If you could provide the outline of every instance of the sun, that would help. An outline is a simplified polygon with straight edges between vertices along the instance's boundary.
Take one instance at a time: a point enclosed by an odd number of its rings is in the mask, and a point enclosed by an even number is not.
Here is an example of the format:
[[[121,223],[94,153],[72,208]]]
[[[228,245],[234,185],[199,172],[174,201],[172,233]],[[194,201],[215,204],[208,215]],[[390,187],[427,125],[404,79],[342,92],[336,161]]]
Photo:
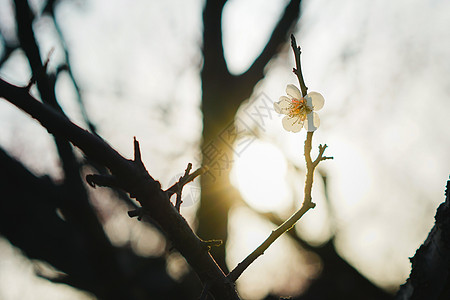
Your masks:
[[[290,204],[288,200],[289,196],[289,188],[286,182],[287,163],[283,153],[274,145],[264,141],[255,140],[249,147],[239,155],[234,157],[235,164],[231,173],[231,182],[238,188],[246,202],[253,208],[263,212],[272,212],[285,210]]]

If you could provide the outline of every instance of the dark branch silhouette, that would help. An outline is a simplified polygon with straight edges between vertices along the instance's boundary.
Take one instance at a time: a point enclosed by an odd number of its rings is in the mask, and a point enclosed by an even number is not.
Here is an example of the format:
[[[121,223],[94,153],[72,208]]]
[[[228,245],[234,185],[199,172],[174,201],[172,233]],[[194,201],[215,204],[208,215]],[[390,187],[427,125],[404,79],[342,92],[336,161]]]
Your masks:
[[[450,179],[446,187],[446,199],[438,208],[435,217],[435,223],[424,243],[419,248],[411,259],[412,265],[410,276],[404,285],[402,285],[395,299],[401,300],[416,299],[450,299],[450,227]]]
[[[158,223],[172,241],[174,246],[187,260],[204,284],[209,284],[211,293],[217,299],[239,299],[232,283],[227,279],[208,251],[208,245],[195,235],[185,220],[177,211],[168,198],[168,194],[160,188],[160,184],[149,175],[140,159],[139,143],[135,139],[135,160],[126,159],[99,137],[94,135],[72,123],[64,116],[30,96],[25,89],[14,86],[0,79],[0,96],[4,98],[36,119],[50,132],[56,136],[63,137],[79,148],[89,157],[109,169],[115,178],[113,187],[123,189],[139,202],[146,214]]]
[[[70,144],[64,137],[56,135],[54,138],[61,161],[64,172],[64,181],[63,186],[66,190],[66,194],[60,206],[62,212],[65,218],[83,234],[86,239],[86,246],[93,269],[99,276],[99,286],[103,286],[103,289],[113,293],[109,296],[116,295],[117,298],[124,294],[117,285],[117,283],[123,281],[122,275],[119,269],[119,265],[111,246],[110,242],[105,233],[94,211],[91,206],[80,175],[80,166],[75,156],[72,148]],[[46,72],[46,64],[41,61],[41,54],[34,35],[32,24],[34,17],[26,0],[15,0],[15,7],[16,19],[20,44],[26,55],[32,71],[32,79],[29,81],[35,81],[42,101],[52,107],[62,115],[64,114],[56,99],[55,90],[55,80],[49,77]],[[112,282],[115,288],[111,289],[105,287]]]
[[[264,77],[264,69],[272,58],[279,53],[281,45],[284,45],[288,37],[288,33],[292,31],[296,21],[300,15],[300,0],[292,0],[286,7],[283,14],[272,32],[269,40],[260,54],[246,72],[239,76],[239,83],[254,87],[260,79]]]

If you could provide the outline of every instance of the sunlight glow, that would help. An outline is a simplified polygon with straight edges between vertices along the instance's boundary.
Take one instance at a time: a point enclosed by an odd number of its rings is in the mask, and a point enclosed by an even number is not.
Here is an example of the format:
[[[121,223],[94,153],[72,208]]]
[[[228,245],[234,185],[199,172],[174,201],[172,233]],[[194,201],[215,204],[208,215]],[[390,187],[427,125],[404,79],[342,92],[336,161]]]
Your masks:
[[[273,145],[266,142],[256,140],[239,156],[235,155],[235,162],[231,176],[232,183],[239,189],[243,197],[248,204],[254,208],[261,211],[277,211],[286,209],[289,204],[288,197],[288,187],[285,181],[287,166],[286,160],[280,150]]]

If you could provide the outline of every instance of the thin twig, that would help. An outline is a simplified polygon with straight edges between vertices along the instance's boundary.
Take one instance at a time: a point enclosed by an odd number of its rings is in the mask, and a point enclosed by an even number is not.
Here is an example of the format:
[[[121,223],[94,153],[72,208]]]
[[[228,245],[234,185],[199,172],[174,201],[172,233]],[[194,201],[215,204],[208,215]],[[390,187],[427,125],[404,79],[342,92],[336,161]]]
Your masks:
[[[183,201],[182,200],[182,190],[184,186],[188,183],[192,181],[197,177],[207,172],[208,168],[207,166],[202,167],[198,169],[193,173],[189,174],[192,168],[192,164],[188,162],[188,165],[183,176],[181,177],[180,177],[179,181],[170,187],[167,191],[169,195],[169,199],[175,192],[177,194],[175,207],[179,213],[180,211],[181,205]]]
[[[297,46],[296,40],[293,34],[291,34],[291,46],[294,52],[295,59],[296,63],[296,68],[293,68],[293,72],[295,73],[298,78],[303,97],[307,96],[307,92],[308,88],[306,87],[302,73],[300,58],[301,50],[299,46]]]
[[[236,281],[246,268],[261,255],[262,255],[269,246],[284,233],[293,227],[302,216],[310,209],[315,207],[315,203],[313,203],[311,195],[314,171],[317,165],[312,163],[311,159],[310,152],[311,154],[312,132],[308,132],[306,141],[305,142],[305,156],[306,160],[311,162],[311,163],[307,164],[307,173],[306,178],[304,200],[300,209],[296,212],[275,230],[274,230],[266,240],[231,271],[227,277],[232,281]],[[318,157],[315,161],[319,162],[322,160],[320,152]]]
[[[204,166],[198,169],[193,173],[189,174],[192,168],[192,164],[190,163],[189,163],[185,171],[184,175],[179,178],[179,181],[174,184],[165,191],[168,193],[169,199],[173,194],[177,194],[176,202],[175,207],[179,213],[182,202],[181,198],[182,194],[182,190],[184,186],[188,183],[192,181],[197,177],[207,172],[209,168],[207,167],[209,166]]]
[[[76,80],[72,70],[69,53],[66,41],[63,34],[58,22],[57,22],[54,10],[55,1],[49,1],[44,11],[49,13],[55,29],[61,43],[63,50],[64,57],[65,61],[65,66],[60,69],[67,72],[74,88],[75,89],[76,97],[80,110],[82,116],[89,129],[92,133],[96,134],[96,128],[94,124],[90,121],[82,95],[81,90]]]
[[[311,155],[313,132],[307,132],[307,135],[304,146],[304,152],[306,163],[306,169],[307,169],[304,194],[304,199],[301,208],[298,210],[288,219],[272,232],[266,240],[231,271],[227,276],[228,279],[233,282],[237,280],[242,273],[260,256],[267,250],[270,245],[284,233],[293,227],[302,216],[310,209],[315,207],[315,203],[313,203],[311,194],[312,190],[314,171],[320,161],[330,158],[322,156],[327,146],[320,145],[318,157],[312,162]],[[300,65],[300,47],[297,47],[294,36],[291,34],[292,45],[296,59],[296,63],[297,67],[294,71],[298,78],[302,89],[303,96],[305,96],[307,89],[304,83]]]

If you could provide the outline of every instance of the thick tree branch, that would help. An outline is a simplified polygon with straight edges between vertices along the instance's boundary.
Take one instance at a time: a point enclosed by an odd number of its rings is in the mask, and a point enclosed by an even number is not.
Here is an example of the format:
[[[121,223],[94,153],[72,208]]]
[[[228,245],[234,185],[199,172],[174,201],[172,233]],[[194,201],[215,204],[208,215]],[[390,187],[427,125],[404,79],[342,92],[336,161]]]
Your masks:
[[[115,253],[121,260],[126,259],[127,278],[117,284],[113,284],[115,275],[107,268],[103,269],[104,275],[93,271],[93,265],[86,250],[86,245],[90,243],[85,235],[60,216],[57,209],[61,204],[61,199],[66,198],[65,189],[54,183],[47,176],[38,177],[31,172],[21,163],[0,148],[0,189],[1,193],[0,206],[0,233],[23,252],[28,258],[46,261],[61,272],[57,277],[49,277],[36,270],[37,275],[56,283],[64,283],[76,288],[91,292],[100,299],[142,299],[142,292],[152,296],[156,294],[162,299],[182,299],[187,293],[165,273],[166,262],[164,257],[146,258],[137,255],[128,247],[115,248]],[[166,287],[165,295],[161,296],[161,284]],[[140,278],[147,278],[145,286],[140,282]],[[158,276],[158,280],[151,280],[152,276]]]
[[[162,191],[159,183],[153,179],[139,162],[126,159],[99,137],[94,135],[72,123],[69,119],[41,103],[28,94],[24,89],[11,85],[0,78],[0,96],[4,98],[36,119],[50,132],[55,135],[66,138],[83,151],[87,156],[110,169],[111,173],[115,176],[128,193],[134,196],[151,218],[156,221],[167,234],[175,246],[196,272],[203,284],[210,284],[210,291],[216,299],[239,299],[232,282],[228,280],[210,255],[206,246],[194,233],[185,220],[176,210],[169,200],[166,192]]]
[[[203,12],[203,51],[204,67],[210,66],[214,68],[216,73],[222,76],[225,74],[230,75],[225,60],[222,36],[222,16],[223,8],[227,0],[207,0]]]
[[[401,300],[424,299],[450,299],[450,256],[449,252],[450,246],[450,179],[446,187],[446,199],[438,208],[435,217],[435,224],[425,241],[416,252],[413,258],[411,258],[412,268],[410,276],[404,285],[402,285],[395,299]]]
[[[126,295],[126,287],[122,284],[110,285],[121,277],[116,276],[113,264],[103,265],[100,257],[93,261],[91,251],[86,251],[86,245],[96,246],[91,239],[69,222],[65,221],[58,215],[57,210],[61,205],[63,199],[68,197],[66,190],[55,184],[49,178],[43,177],[39,178],[34,175],[19,162],[0,149],[0,188],[1,192],[0,211],[0,232],[13,244],[21,249],[28,257],[46,261],[65,274],[59,281],[92,292],[99,297],[111,299],[120,299]],[[102,252],[103,257],[108,253]]]
[[[291,0],[285,9],[271,35],[269,40],[261,53],[246,72],[239,76],[239,80],[253,87],[264,75],[264,69],[267,64],[280,50],[281,45],[285,43],[288,36],[287,34],[293,26],[295,26],[300,14],[300,6],[301,0]]]

